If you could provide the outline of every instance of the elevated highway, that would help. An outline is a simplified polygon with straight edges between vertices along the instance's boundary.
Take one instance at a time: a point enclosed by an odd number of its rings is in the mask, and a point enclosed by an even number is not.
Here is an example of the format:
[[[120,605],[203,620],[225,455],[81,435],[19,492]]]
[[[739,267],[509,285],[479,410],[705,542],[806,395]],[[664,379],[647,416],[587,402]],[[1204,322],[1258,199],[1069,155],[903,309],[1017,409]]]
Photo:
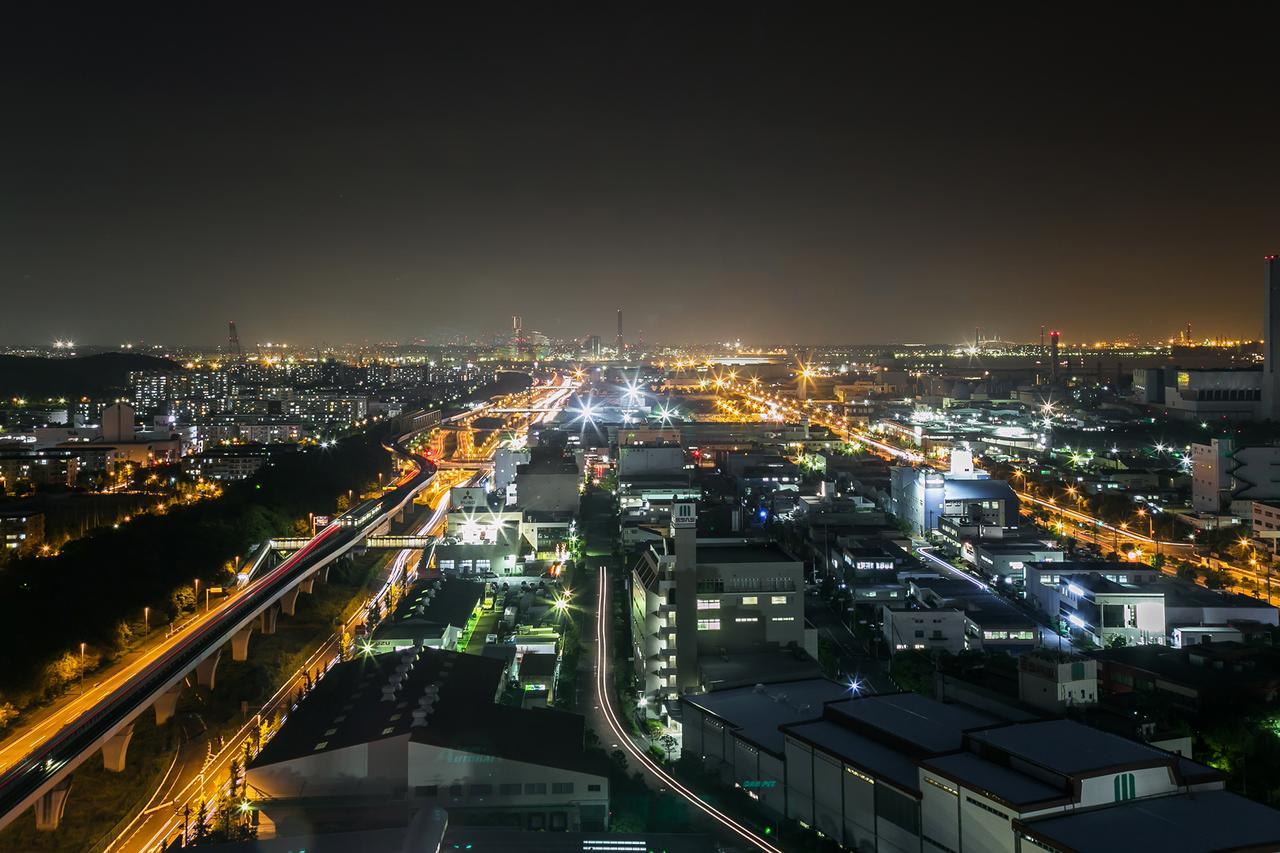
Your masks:
[[[0,828],[34,806],[38,828],[55,829],[65,809],[75,769],[101,750],[107,770],[123,771],[134,719],[151,708],[160,724],[172,716],[184,680],[194,672],[198,683],[211,688],[223,648],[230,645],[234,659],[244,660],[253,629],[273,630],[277,606],[289,615],[300,591],[307,590],[327,567],[403,511],[417,493],[431,482],[435,468],[404,449],[405,435],[388,445],[389,451],[411,462],[415,468],[380,497],[360,504],[338,518],[274,569],[262,572],[215,612],[153,651],[148,658],[131,667],[121,681],[90,706],[76,705],[68,712],[66,723],[0,776]]]

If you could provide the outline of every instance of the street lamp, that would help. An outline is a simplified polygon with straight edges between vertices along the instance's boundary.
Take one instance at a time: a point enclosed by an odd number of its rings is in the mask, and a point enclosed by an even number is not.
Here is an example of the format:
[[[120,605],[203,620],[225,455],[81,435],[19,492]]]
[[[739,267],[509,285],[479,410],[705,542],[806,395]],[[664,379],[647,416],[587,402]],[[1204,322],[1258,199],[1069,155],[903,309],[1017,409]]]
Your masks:
[[[86,643],[81,641],[80,646],[79,687],[79,692],[83,693],[83,679],[85,667],[85,659]]]
[[[144,636],[149,636],[149,607],[144,607]]]

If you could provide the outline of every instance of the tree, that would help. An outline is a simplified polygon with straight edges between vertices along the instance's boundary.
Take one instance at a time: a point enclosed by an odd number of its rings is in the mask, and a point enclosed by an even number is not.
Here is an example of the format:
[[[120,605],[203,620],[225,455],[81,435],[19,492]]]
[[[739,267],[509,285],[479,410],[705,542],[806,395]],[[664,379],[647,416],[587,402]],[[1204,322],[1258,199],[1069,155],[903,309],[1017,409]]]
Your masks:
[[[917,692],[931,697],[934,693],[935,674],[937,669],[937,660],[934,654],[926,650],[899,650],[892,656],[890,670],[892,678],[902,689]]]
[[[0,701],[0,730],[4,729],[15,719],[19,716],[19,712],[15,706],[11,703],[6,701]]]

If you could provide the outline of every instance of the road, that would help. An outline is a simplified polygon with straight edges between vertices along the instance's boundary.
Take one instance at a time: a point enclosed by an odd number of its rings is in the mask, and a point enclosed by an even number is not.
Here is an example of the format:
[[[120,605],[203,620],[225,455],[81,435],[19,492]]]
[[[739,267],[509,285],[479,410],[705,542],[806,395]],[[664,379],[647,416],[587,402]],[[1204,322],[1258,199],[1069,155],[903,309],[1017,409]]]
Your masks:
[[[369,520],[386,516],[388,509],[402,505],[429,482],[434,470],[397,446],[387,448],[414,462],[417,469],[396,483],[374,508],[368,501],[342,517],[345,521],[330,525],[279,566],[250,582],[241,592],[164,642],[157,644],[128,665],[65,704],[19,742],[7,746],[11,756],[26,748],[27,752],[20,760],[11,761],[0,780],[0,827],[8,824],[58,781],[62,780],[116,731],[146,709],[159,694],[186,677],[198,663],[224,645],[240,627],[317,567],[337,557],[366,534]],[[358,524],[354,522],[354,512],[368,517]]]
[[[613,613],[609,603],[609,568],[600,566],[595,626],[595,682],[596,702],[608,728],[613,734],[613,748],[622,748],[652,781],[678,795],[714,821],[731,837],[768,853],[781,853],[781,849],[757,835],[727,814],[708,803],[666,771],[648,756],[642,747],[634,742],[626,726],[620,721],[613,701],[610,674],[612,663],[608,647],[611,630],[608,614]]]
[[[160,844],[178,837],[183,831],[183,808],[194,814],[200,801],[213,802],[228,789],[230,763],[244,755],[244,744],[257,724],[252,720],[226,740],[222,749],[210,757],[204,740],[184,744],[175,757],[174,763],[148,799],[105,849],[107,853],[152,853]],[[397,552],[389,562],[380,588],[354,613],[342,630],[336,631],[320,642],[297,672],[293,673],[257,714],[270,720],[278,709],[286,710],[305,682],[304,673],[323,673],[340,659],[342,633],[352,636],[373,605],[385,601],[401,578],[417,566],[422,552],[418,549],[405,549]],[[426,492],[432,500],[432,513],[405,533],[417,536],[442,534],[449,505],[448,490],[433,482]],[[454,485],[477,485],[486,474],[478,470],[460,481],[455,472],[448,479]],[[561,400],[565,397],[558,389],[534,395],[552,400]],[[463,424],[480,413],[474,411],[458,419]],[[539,408],[539,417],[545,416],[546,409]]]
[[[825,638],[835,646],[839,653],[842,668],[853,684],[858,685],[857,692],[875,693],[896,692],[898,688],[884,670],[880,662],[871,656],[842,618],[831,609],[830,603],[814,595],[805,595],[805,620],[818,631],[819,636]]]

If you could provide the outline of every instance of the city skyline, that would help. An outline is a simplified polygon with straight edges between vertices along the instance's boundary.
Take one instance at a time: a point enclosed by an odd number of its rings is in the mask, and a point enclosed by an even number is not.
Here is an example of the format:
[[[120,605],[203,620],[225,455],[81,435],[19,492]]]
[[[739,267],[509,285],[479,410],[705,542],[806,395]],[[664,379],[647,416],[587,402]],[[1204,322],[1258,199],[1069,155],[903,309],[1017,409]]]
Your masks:
[[[1247,40],[1268,21],[1190,10],[1149,17],[1117,12],[1107,24],[1008,17],[873,17],[827,22],[779,12],[724,20],[710,12],[554,15],[538,9],[493,18],[315,13],[302,24],[268,10],[245,22],[212,14],[198,22],[101,10],[85,14],[33,9],[11,29],[23,36],[6,57],[13,120],[4,150],[3,340],[216,340],[227,318],[258,328],[285,328],[298,344],[480,334],[503,328],[509,305],[551,337],[610,336],[616,307],[647,340],[965,341],[975,326],[1025,340],[1044,322],[1078,338],[1165,337],[1191,316],[1206,335],[1257,338],[1259,259],[1280,247],[1280,179],[1269,151],[1276,119],[1264,108],[1271,75]]]

